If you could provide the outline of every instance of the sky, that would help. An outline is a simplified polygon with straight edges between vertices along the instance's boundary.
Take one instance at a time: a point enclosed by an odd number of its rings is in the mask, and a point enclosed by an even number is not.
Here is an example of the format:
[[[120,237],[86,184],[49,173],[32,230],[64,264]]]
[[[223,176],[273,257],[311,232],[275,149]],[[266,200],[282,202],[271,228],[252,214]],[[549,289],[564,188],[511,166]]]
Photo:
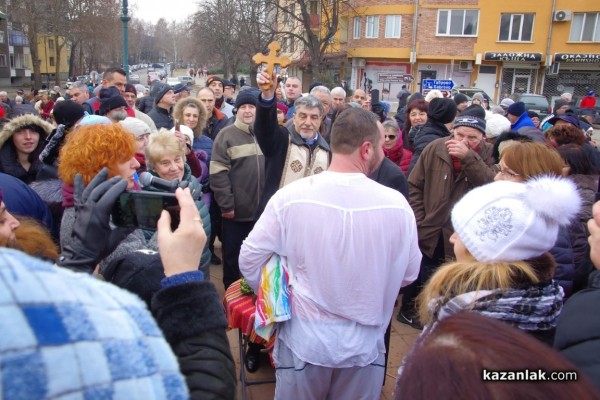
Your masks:
[[[130,6],[129,16],[133,18],[137,18],[155,23],[162,17],[169,21],[175,20],[178,22],[182,22],[191,14],[196,10],[196,0],[129,0],[129,8]],[[135,11],[132,7],[135,6]]]

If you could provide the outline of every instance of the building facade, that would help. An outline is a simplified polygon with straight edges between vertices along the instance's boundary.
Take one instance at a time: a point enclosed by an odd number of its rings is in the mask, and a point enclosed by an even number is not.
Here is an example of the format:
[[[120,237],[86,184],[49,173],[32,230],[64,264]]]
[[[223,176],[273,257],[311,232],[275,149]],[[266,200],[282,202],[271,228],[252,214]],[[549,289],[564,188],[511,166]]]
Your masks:
[[[37,41],[38,56],[40,63],[40,71],[42,78],[42,82],[47,83],[54,82],[57,66],[59,67],[60,80],[68,80],[69,61],[71,55],[69,43],[65,43],[64,37],[53,35],[49,35],[39,34]],[[57,47],[60,46],[60,57],[57,57]]]
[[[457,86],[481,88],[497,102],[502,98],[513,93],[542,93],[551,100],[565,91],[573,93],[576,100],[585,95],[588,90],[600,89],[600,2],[585,0],[540,0],[533,2],[506,0],[499,2],[480,0],[355,0],[342,18],[332,53],[344,51],[347,58],[344,69],[339,72],[340,79],[349,79],[351,88],[376,88],[382,92],[384,100],[393,100],[403,84],[413,91],[426,91],[423,83],[424,79],[450,80]]]

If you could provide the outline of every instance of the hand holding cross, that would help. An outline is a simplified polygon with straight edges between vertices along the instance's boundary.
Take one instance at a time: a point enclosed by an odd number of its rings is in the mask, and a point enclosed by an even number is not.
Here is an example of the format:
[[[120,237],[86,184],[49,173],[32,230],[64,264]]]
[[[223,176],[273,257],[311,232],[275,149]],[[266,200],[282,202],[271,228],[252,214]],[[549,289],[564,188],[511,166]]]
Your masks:
[[[291,63],[290,59],[286,56],[279,56],[279,52],[281,48],[278,42],[274,41],[268,45],[269,53],[266,55],[262,53],[258,53],[253,56],[253,61],[258,65],[262,64],[265,66],[257,77],[258,85],[264,93],[268,92],[271,93],[271,98],[274,93],[276,81],[276,77],[274,73],[275,66],[278,65],[284,68],[290,65]]]

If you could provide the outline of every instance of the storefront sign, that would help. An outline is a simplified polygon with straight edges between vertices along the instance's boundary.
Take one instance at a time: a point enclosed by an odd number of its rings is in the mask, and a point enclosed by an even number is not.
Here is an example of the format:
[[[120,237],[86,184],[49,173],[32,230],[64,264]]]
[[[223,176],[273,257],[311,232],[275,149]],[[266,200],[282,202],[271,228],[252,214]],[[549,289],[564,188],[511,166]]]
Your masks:
[[[513,52],[484,52],[484,61],[511,61],[534,62],[541,62],[542,58],[542,53],[535,53]]]
[[[554,62],[562,62],[583,63],[600,63],[600,54],[586,53],[555,53]]]
[[[379,83],[399,83],[404,82],[403,77],[406,74],[402,73],[389,73],[387,72],[383,73],[383,72],[377,74],[378,78],[377,79]]]

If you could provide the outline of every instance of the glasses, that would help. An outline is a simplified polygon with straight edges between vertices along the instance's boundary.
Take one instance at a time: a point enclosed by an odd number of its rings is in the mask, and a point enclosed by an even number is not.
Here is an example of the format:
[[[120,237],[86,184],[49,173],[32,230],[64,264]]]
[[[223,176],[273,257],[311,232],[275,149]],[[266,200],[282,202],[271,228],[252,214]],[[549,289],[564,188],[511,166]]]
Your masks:
[[[385,135],[383,136],[387,139],[390,138],[388,139],[392,140],[396,139],[397,135]]]
[[[498,168],[500,174],[506,177],[513,178],[514,178],[520,175],[517,173],[511,172],[505,169],[504,170],[500,164],[498,164],[494,165]]]

